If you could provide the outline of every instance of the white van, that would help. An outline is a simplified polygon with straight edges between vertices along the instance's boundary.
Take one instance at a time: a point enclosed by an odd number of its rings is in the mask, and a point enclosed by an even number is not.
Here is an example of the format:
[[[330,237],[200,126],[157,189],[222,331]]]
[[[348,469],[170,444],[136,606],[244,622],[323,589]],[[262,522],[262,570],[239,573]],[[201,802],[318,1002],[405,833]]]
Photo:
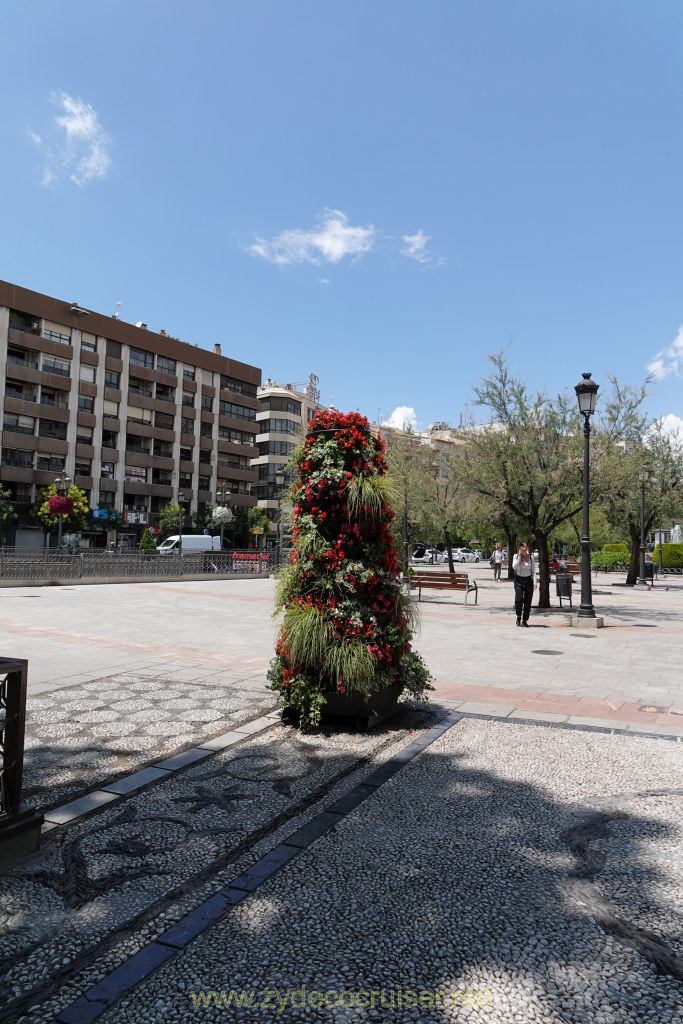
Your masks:
[[[161,554],[178,553],[179,545],[183,553],[189,553],[221,550],[221,541],[219,536],[213,537],[206,535],[182,535],[182,546],[180,544],[180,535],[175,535],[167,537],[162,544],[157,547],[157,553]]]

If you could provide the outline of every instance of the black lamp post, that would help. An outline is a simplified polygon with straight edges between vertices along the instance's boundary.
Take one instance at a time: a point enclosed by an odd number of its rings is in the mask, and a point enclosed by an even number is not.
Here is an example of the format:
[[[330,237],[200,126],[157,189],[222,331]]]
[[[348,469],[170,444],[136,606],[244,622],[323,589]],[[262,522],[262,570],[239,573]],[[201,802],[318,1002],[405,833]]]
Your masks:
[[[63,475],[56,478],[55,482],[56,490],[59,495],[68,495],[68,491],[71,484],[71,479],[64,470]],[[63,514],[60,512],[58,522],[58,535],[57,548],[61,550],[61,545],[63,521]]]
[[[649,471],[645,465],[638,474],[638,478],[641,485],[641,534],[639,560],[639,576],[638,583],[647,585],[647,581],[645,573],[645,486],[649,478]]]
[[[178,491],[179,517],[179,538],[178,551],[179,555],[182,555],[182,539],[183,519],[184,517],[182,503],[184,499],[184,491]]]
[[[594,414],[595,410],[599,385],[591,380],[591,373],[582,373],[582,380],[575,387],[580,412],[584,418],[584,457],[583,480],[583,507],[581,549],[582,554],[581,569],[581,604],[577,614],[580,618],[596,618],[592,600],[589,519],[590,417]]]
[[[282,467],[275,472],[275,481],[277,489],[277,499],[278,503],[277,510],[277,559],[279,564],[282,559],[282,489],[285,483],[286,475]]]

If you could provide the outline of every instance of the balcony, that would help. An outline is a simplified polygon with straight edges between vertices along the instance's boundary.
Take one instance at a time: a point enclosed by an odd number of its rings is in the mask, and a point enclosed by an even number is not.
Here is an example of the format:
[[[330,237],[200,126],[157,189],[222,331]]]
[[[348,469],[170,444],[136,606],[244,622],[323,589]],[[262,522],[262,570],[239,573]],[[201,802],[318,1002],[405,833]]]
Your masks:
[[[27,392],[17,390],[6,384],[5,391],[5,398],[13,398],[20,401],[31,402],[36,402],[36,394],[31,394]]]
[[[55,399],[50,396],[41,393],[40,404],[43,405],[64,409],[68,409],[68,400],[63,400]]]
[[[37,370],[39,365],[37,360],[31,359],[8,352],[7,357],[7,363],[26,367]]]

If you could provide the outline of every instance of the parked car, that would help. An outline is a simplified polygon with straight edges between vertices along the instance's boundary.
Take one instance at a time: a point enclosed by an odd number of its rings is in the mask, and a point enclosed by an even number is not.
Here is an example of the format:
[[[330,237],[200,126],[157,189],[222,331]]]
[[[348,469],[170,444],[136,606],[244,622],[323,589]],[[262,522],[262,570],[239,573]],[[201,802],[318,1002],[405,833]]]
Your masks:
[[[447,556],[442,552],[437,549],[421,546],[417,546],[413,551],[412,558],[412,562],[419,564],[442,564],[447,560]]]
[[[453,550],[453,558],[454,562],[459,562],[464,563],[469,562],[478,563],[480,560],[480,555],[471,549],[464,547]]]

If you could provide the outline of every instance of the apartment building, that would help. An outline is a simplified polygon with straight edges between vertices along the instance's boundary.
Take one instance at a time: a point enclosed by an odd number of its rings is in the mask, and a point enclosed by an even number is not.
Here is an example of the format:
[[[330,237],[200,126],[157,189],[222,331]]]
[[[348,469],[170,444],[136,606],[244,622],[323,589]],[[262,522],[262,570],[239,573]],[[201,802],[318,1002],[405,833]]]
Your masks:
[[[256,439],[258,453],[252,460],[252,466],[257,472],[257,481],[251,492],[257,497],[259,507],[264,508],[269,518],[276,519],[279,501],[279,495],[275,477],[277,472],[283,470],[293,449],[299,441],[314,413],[328,408],[320,403],[319,381],[315,374],[310,374],[308,382],[304,385],[288,384],[280,385],[269,379],[257,391],[259,407],[256,419],[257,434]]]
[[[10,543],[39,543],[31,534],[30,508],[40,490],[65,472],[86,493],[92,510],[110,505],[123,513],[131,544],[147,525],[154,525],[161,507],[182,497],[187,524],[204,502],[215,502],[219,490],[229,490],[231,506],[253,506],[257,500],[250,490],[259,473],[250,464],[255,454],[261,370],[223,355],[217,343],[212,352],[148,329],[144,323],[133,325],[0,280],[0,397],[3,429],[0,477],[3,487],[10,490],[18,516]],[[95,520],[85,542],[103,544],[107,541]]]

